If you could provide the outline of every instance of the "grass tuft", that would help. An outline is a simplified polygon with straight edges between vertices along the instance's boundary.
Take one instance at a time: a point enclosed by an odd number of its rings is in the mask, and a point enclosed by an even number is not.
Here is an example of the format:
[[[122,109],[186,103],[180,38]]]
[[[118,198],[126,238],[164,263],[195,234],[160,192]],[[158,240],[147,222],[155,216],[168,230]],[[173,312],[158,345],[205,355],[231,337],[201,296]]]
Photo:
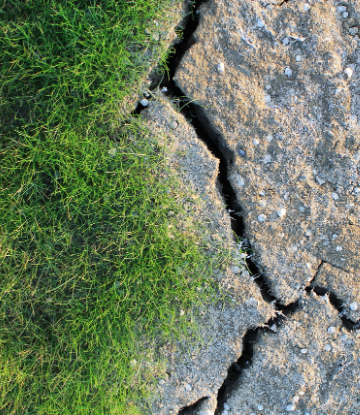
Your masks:
[[[6,1],[0,11],[1,72],[0,77],[0,209],[2,213],[0,223],[0,413],[5,414],[68,415],[139,414],[138,401],[147,397],[156,372],[156,362],[147,345],[182,336],[191,324],[179,312],[207,299],[208,291],[198,289],[204,282],[209,263],[199,247],[195,236],[184,235],[176,226],[176,216],[183,214],[177,184],[171,179],[158,178],[165,165],[162,152],[148,139],[149,133],[140,121],[129,124],[124,134],[113,128],[121,119],[121,105],[134,90],[150,66],[147,53],[151,52],[154,60],[164,60],[163,50],[145,30],[168,11],[170,0],[90,1]]]

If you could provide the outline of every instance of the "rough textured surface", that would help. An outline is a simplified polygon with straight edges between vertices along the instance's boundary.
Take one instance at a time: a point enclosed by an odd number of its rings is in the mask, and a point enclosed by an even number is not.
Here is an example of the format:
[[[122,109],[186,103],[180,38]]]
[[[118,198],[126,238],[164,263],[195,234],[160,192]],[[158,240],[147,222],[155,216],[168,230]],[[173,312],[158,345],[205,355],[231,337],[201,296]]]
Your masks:
[[[334,267],[328,264],[324,264],[321,269],[314,282],[315,284],[332,292],[345,304],[344,314],[345,314],[354,322],[360,321],[360,297],[359,274],[358,274]]]
[[[288,1],[277,7],[268,1],[243,1],[215,0],[202,5],[200,25],[195,34],[196,42],[184,57],[175,79],[185,94],[203,105],[212,125],[233,152],[234,158],[229,173],[243,211],[247,235],[255,251],[257,260],[270,284],[273,294],[286,304],[300,297],[302,288],[314,277],[321,260],[355,275],[359,266],[360,230],[360,184],[359,179],[360,141],[359,116],[360,112],[359,63],[359,37],[355,33],[359,20],[360,6],[358,2],[340,2],[346,6],[346,18],[336,9],[338,1]],[[343,72],[347,67],[352,71],[351,79]],[[328,287],[336,289],[328,277]]]
[[[221,248],[233,247],[233,265],[223,273],[215,272],[214,276],[229,293],[229,298],[219,305],[202,310],[198,320],[201,341],[193,338],[175,348],[164,344],[160,354],[168,360],[167,372],[169,376],[158,385],[163,398],[154,402],[152,414],[177,414],[181,408],[194,403],[204,397],[208,398],[203,405],[204,410],[215,411],[217,392],[227,374],[227,369],[230,364],[237,360],[242,350],[242,338],[248,328],[261,325],[274,314],[273,308],[263,301],[259,290],[246,270],[242,259],[238,256],[230,225],[230,218],[223,205],[216,183],[218,162],[198,139],[192,126],[165,101],[159,102],[153,101],[142,114],[148,121],[149,128],[156,134],[164,133],[170,169],[177,174],[183,186],[190,189],[189,194],[193,193],[198,202],[184,201],[188,216],[181,225],[186,227],[186,220],[194,221],[195,219],[206,225],[204,236],[207,242],[207,248],[212,252]],[[202,340],[203,346],[199,348]]]
[[[329,303],[327,297],[319,297],[314,294],[301,298],[301,308],[275,332],[268,331],[261,335],[254,348],[254,359],[250,368],[244,370],[239,380],[227,398],[227,404],[231,407],[226,413],[239,415],[262,414],[287,414],[302,415],[307,413],[312,415],[329,414],[360,414],[360,334],[350,333],[343,328],[337,312]]]

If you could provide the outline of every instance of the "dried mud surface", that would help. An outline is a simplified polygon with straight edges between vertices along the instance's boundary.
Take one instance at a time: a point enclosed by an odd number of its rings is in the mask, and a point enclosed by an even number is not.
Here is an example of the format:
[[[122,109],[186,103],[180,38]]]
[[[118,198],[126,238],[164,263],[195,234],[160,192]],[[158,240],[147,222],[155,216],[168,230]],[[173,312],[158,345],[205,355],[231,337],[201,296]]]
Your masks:
[[[200,24],[195,34],[196,42],[183,59],[174,79],[185,94],[203,106],[207,116],[233,154],[233,161],[229,169],[229,175],[242,207],[247,236],[256,252],[257,261],[271,285],[272,294],[286,304],[300,297],[302,288],[308,284],[322,260],[347,272],[356,273],[359,266],[360,225],[359,150],[360,138],[359,39],[344,29],[344,23],[351,21],[353,25],[358,21],[360,9],[359,2],[346,3],[348,16],[345,20],[336,9],[337,1],[289,1],[280,6],[264,6],[269,2],[216,0],[207,2],[201,9]],[[351,80],[344,73],[345,68],[351,68],[353,72]],[[304,11],[305,3],[310,7]]]
[[[358,329],[360,318],[359,248],[360,244],[360,37],[360,4],[356,1],[209,0],[196,2],[199,22],[192,39],[184,39],[189,46],[170,81],[167,100],[158,90],[152,95],[156,98],[142,113],[152,131],[166,135],[169,166],[177,174],[184,186],[198,194],[199,205],[186,205],[189,221],[196,217],[208,227],[204,234],[209,252],[214,252],[222,246],[233,249],[233,265],[225,273],[215,272],[213,277],[230,291],[230,300],[219,307],[204,309],[199,318],[202,346],[191,339],[173,349],[165,345],[161,352],[167,359],[169,377],[157,386],[161,397],[154,400],[151,414],[214,415],[294,414],[298,415],[359,414],[360,348]],[[226,164],[227,180],[236,198],[236,212],[243,226],[242,233],[252,248],[256,274],[252,278],[246,270],[243,257],[238,255],[231,224],[235,212],[229,213],[229,198],[223,193],[230,188],[218,171],[219,161],[213,154],[221,154],[221,162]],[[185,118],[169,103],[188,98],[191,120]]]

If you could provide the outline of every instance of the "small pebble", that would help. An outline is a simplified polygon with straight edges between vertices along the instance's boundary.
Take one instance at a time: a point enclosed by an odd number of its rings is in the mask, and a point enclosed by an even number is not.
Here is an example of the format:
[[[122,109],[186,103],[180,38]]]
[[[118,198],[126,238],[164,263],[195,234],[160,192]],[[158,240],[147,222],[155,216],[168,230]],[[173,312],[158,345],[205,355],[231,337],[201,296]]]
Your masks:
[[[342,15],[343,18],[347,18],[349,14],[348,12],[343,12]]]
[[[269,143],[270,142],[273,140],[273,136],[271,134],[267,136],[266,139]]]
[[[265,87],[266,91],[267,90],[271,89],[271,85],[270,84],[266,84]]]
[[[244,150],[243,149],[239,149],[238,152],[241,157],[244,157],[246,154]]]
[[[229,411],[231,409],[230,405],[226,402],[224,404],[224,409]]]
[[[306,12],[310,10],[311,6],[309,4],[305,3],[303,6],[303,10]]]
[[[223,73],[225,69],[225,66],[223,62],[219,62],[221,63],[218,63],[217,67],[217,71],[221,73]]]
[[[330,194],[332,195],[330,196],[334,199],[332,200],[338,200],[339,198],[339,197],[338,193],[334,192]]]
[[[238,186],[243,187],[245,183],[244,179],[239,175],[237,177],[237,182]]]
[[[346,7],[342,5],[341,5],[339,6],[338,6],[336,10],[337,10],[338,13],[342,13],[346,11]]]
[[[332,348],[331,347],[328,343],[326,346],[325,344],[325,351],[330,352]]]
[[[258,410],[260,411],[264,409],[263,405],[262,404],[258,404],[257,407]]]
[[[356,194],[360,193],[360,187],[356,187],[354,190],[354,191]]]
[[[180,316],[183,316],[185,314],[184,310],[180,309]]]
[[[295,58],[296,61],[299,62],[301,61],[301,56],[299,55],[298,54]]]
[[[286,67],[284,71],[284,74],[289,78],[291,77],[293,73],[291,69],[289,68],[291,67]]]
[[[338,237],[338,235],[337,234],[333,234],[332,237],[332,239],[333,241],[337,239]]]
[[[298,403],[300,399],[300,397],[296,395],[295,395],[292,400],[294,404],[295,403]]]
[[[288,38],[285,37],[282,41],[283,45],[287,46],[287,44],[288,46],[290,42]]]
[[[357,27],[353,27],[349,29],[349,32],[351,36],[355,36],[358,32],[359,31]]]
[[[165,382],[163,379],[160,379],[159,381],[159,385],[160,383],[161,385],[166,383]]]
[[[140,103],[143,107],[147,107],[149,103],[150,102],[146,99],[142,99],[140,102]]]
[[[353,74],[353,70],[351,68],[347,68],[344,70],[344,74],[346,75],[348,79],[352,79],[351,78]]]
[[[261,213],[258,217],[258,221],[261,223],[264,223],[266,220],[266,215],[262,214]]]
[[[336,246],[336,251],[338,252],[342,251],[343,247],[342,249],[342,246]]]
[[[336,328],[334,326],[330,326],[327,331],[329,334],[334,334],[336,332]]]
[[[304,354],[308,353],[307,352],[307,349],[301,349],[301,353]]]
[[[259,205],[260,207],[265,208],[267,205],[267,201],[263,199],[261,201],[260,199]]]
[[[186,384],[185,386],[185,390],[188,392],[192,391],[192,386],[190,384]]]
[[[296,409],[295,405],[291,404],[289,404],[288,406],[287,404],[286,411],[291,412],[295,410]]]
[[[265,25],[264,21],[262,19],[258,19],[257,22],[257,26],[260,28],[264,27]]]
[[[168,88],[164,86],[163,86],[161,90],[161,92],[165,92],[164,93],[168,91]]]
[[[352,311],[356,311],[358,308],[358,303],[356,302],[354,302],[350,304],[350,308]]]
[[[279,208],[281,209],[277,210],[277,212],[276,212],[278,217],[282,217],[286,215],[286,209],[284,208]]]
[[[229,412],[227,410],[223,410],[225,411],[222,411],[221,415],[229,415]]]
[[[253,140],[253,144],[256,146],[260,145],[259,144],[259,140],[254,138]]]

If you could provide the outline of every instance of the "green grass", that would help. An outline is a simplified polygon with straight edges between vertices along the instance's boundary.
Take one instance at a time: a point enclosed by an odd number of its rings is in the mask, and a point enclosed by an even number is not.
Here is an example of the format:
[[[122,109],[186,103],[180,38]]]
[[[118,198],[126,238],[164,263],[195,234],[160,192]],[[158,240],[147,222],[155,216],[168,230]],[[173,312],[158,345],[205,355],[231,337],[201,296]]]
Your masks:
[[[118,126],[124,119],[124,106],[129,95],[133,94],[150,65],[147,53],[156,61],[165,61],[164,47],[144,31],[156,20],[165,19],[170,2],[166,0],[106,1],[6,1],[0,10],[0,115],[0,414],[63,414],[141,414],[140,403],[148,396],[160,370],[151,344],[178,338],[191,328],[191,322],[179,315],[180,308],[187,309],[206,300],[208,293],[202,290],[210,265],[199,245],[196,230],[185,232],[176,226],[177,216],[184,214],[181,204],[185,195],[180,192],[175,180],[160,174],[165,168],[164,156],[143,124],[135,120],[119,130]]]

